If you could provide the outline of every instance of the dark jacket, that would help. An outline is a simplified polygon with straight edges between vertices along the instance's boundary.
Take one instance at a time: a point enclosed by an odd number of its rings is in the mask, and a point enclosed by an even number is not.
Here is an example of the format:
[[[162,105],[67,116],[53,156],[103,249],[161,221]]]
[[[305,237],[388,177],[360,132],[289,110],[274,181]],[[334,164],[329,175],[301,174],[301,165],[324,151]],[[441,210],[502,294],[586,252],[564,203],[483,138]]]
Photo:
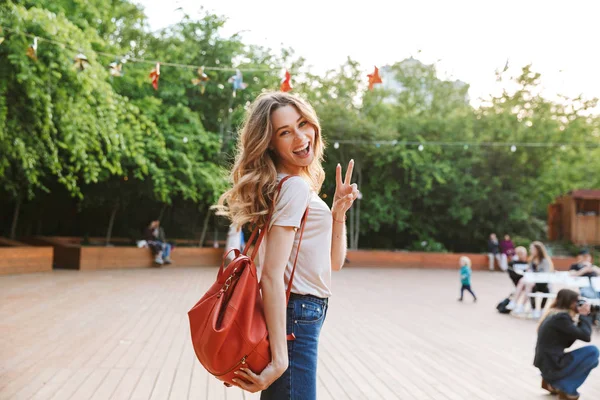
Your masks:
[[[577,271],[578,271],[584,268],[584,264],[576,263],[577,264],[573,264],[570,266],[570,270]],[[590,277],[595,277],[597,276],[596,272],[592,271],[582,275],[581,276],[587,277],[592,278]]]
[[[500,253],[500,251],[499,242],[495,241],[492,241],[491,239],[489,240],[488,241],[488,253],[496,254]]]
[[[591,342],[591,320],[585,316],[580,316],[578,325],[574,323],[569,313],[565,311],[548,316],[542,323],[539,328],[534,362],[534,366],[540,369],[543,378],[550,382],[565,378],[564,369],[572,362],[573,358],[571,354],[565,353],[565,349],[570,347],[578,339],[587,342]]]
[[[161,226],[157,229],[147,228],[144,232],[144,236],[145,240],[150,241],[155,241],[166,242],[164,230]]]

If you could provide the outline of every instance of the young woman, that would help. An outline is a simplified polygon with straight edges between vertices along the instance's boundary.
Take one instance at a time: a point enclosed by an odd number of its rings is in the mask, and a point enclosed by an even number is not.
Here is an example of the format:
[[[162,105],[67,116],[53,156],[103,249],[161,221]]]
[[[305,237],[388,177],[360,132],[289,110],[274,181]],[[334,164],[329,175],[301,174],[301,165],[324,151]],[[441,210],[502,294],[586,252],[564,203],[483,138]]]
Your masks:
[[[271,351],[272,361],[262,372],[241,369],[235,382],[240,387],[251,392],[262,391],[261,399],[300,399],[305,400],[316,399],[317,363],[318,340],[331,294],[331,270],[341,270],[346,254],[346,213],[358,195],[357,185],[350,182],[354,162],[350,162],[343,182],[341,165],[336,168],[336,189],[331,210],[318,195],[325,176],[322,164],[324,145],[318,120],[313,108],[299,97],[284,93],[265,93],[258,97],[249,110],[239,139],[236,160],[231,173],[233,187],[220,198],[219,205],[237,227],[250,223],[268,231],[261,248],[258,265]],[[300,248],[289,302],[286,308],[286,289],[298,247],[301,222],[308,206],[309,211]],[[278,184],[285,176],[293,176],[283,183],[280,193],[276,193]],[[274,205],[274,212],[268,227],[266,221],[269,211]]]
[[[514,299],[507,305],[507,309],[512,310],[516,314],[520,314],[524,312],[524,306],[529,293],[538,292],[549,293],[549,289],[548,284],[543,284],[527,283],[522,278],[518,283]],[[533,241],[530,246],[530,252],[531,258],[529,272],[554,272],[554,267],[545,247],[540,241]],[[531,303],[533,312],[532,314],[533,318],[540,318],[547,299],[543,298],[541,305],[541,309],[536,308],[535,298]]]
[[[583,383],[593,368],[597,367],[599,362],[599,352],[596,346],[590,345],[565,353],[565,349],[571,347],[576,340],[591,342],[591,322],[589,317],[590,309],[590,304],[578,305],[578,294],[571,290],[563,289],[558,292],[555,300],[545,317],[541,320],[538,330],[538,336],[535,354],[534,365],[541,370],[542,378],[542,387],[553,394],[559,394],[561,399],[574,400],[580,398],[577,390]]]

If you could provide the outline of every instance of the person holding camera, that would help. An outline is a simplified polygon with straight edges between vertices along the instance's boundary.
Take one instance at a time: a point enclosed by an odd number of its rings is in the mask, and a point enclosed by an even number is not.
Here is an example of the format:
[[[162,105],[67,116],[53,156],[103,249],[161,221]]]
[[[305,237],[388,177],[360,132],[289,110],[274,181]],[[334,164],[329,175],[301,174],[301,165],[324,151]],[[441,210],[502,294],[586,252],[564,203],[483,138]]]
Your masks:
[[[574,400],[580,398],[577,390],[584,382],[593,368],[598,367],[600,354],[597,346],[591,345],[566,353],[565,349],[571,347],[577,339],[590,343],[592,328],[590,318],[590,304],[580,301],[578,293],[568,289],[563,289],[558,292],[554,302],[538,326],[538,335],[535,353],[534,366],[540,370],[542,377],[542,388],[553,394],[559,394],[560,399]]]

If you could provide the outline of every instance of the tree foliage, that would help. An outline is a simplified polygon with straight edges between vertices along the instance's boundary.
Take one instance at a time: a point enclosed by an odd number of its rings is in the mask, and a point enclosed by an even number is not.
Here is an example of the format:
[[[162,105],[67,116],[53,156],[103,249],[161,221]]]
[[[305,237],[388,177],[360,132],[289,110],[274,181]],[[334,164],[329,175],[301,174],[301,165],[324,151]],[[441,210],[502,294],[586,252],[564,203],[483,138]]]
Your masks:
[[[288,48],[279,52],[245,43],[241,35],[221,36],[227,18],[206,12],[198,19],[185,15],[179,23],[157,32],[150,31],[142,8],[128,0],[71,1],[67,0],[15,0],[0,4],[0,25],[6,26],[0,50],[0,218],[6,225],[0,233],[104,234],[108,224],[118,235],[127,235],[153,218],[164,216],[169,231],[176,236],[193,236],[207,218],[206,210],[227,187],[226,173],[237,137],[237,129],[248,105],[261,91],[278,89],[282,65],[303,73],[294,75],[294,92],[306,97],[316,108],[328,146],[325,167],[328,176],[321,195],[329,202],[334,191],[334,166],[355,159],[355,178],[363,195],[349,215],[350,246],[435,250],[479,250],[490,231],[543,240],[547,205],[558,195],[576,188],[599,188],[600,119],[596,113],[597,100],[563,98],[554,102],[540,95],[543,79],[531,66],[525,66],[516,78],[500,72],[496,79],[508,89],[476,108],[470,105],[466,83],[440,79],[435,67],[411,58],[386,67],[384,79],[395,83],[367,92],[363,67],[350,58],[338,68],[319,76],[306,71],[305,61]],[[124,62],[122,77],[111,77],[106,68],[112,61],[140,59],[219,68],[205,70],[210,79],[204,93],[191,82],[197,75],[196,68],[162,66],[158,92],[152,88],[148,75],[154,63]],[[228,81],[234,67],[245,69],[244,80],[249,86],[234,95]],[[39,41],[36,62],[25,55],[33,39],[23,32],[56,41]],[[91,63],[83,72],[74,68],[73,58],[82,51]],[[556,147],[521,147],[511,152],[511,143],[556,143]],[[18,213],[23,214],[21,228],[16,230]],[[121,54],[116,60],[104,54]]]

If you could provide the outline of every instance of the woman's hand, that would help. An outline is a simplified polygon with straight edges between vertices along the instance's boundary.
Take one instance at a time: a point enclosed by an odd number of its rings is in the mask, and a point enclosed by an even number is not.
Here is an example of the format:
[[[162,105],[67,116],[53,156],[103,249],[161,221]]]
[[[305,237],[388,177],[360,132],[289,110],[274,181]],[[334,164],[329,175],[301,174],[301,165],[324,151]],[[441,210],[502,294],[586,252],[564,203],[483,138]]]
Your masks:
[[[578,307],[578,314],[586,316],[590,314],[591,310],[591,307],[589,303],[584,303],[583,305],[579,306]]]
[[[255,374],[249,368],[243,368],[234,373],[239,377],[232,380],[236,385],[245,390],[252,393],[255,393],[266,389],[285,372],[287,368],[279,367],[271,362],[259,375]]]
[[[348,165],[344,181],[342,183],[342,168],[340,164],[337,165],[336,172],[336,189],[332,206],[332,211],[333,217],[337,220],[342,220],[344,217],[347,211],[352,205],[354,201],[359,195],[357,184],[350,184],[354,165],[354,160],[351,160]]]

